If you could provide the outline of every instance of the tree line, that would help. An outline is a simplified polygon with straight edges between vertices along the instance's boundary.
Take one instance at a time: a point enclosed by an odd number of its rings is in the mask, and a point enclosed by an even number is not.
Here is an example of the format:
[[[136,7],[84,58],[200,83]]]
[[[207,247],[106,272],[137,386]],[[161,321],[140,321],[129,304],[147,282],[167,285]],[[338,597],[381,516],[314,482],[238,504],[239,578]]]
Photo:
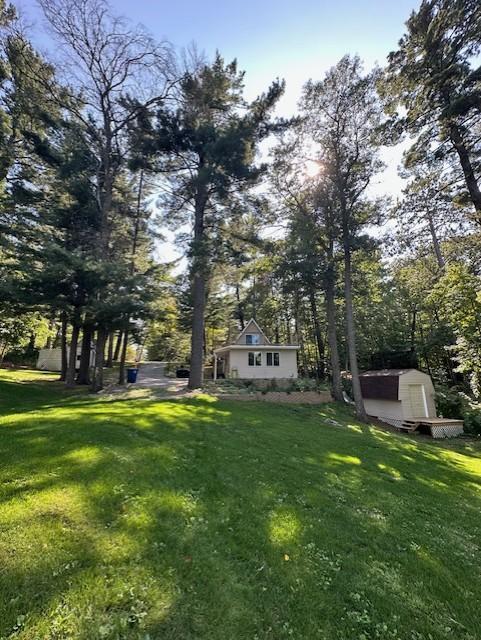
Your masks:
[[[199,388],[213,348],[242,328],[249,317],[254,315],[276,341],[298,341],[302,374],[329,380],[335,399],[342,400],[347,370],[358,417],[365,418],[358,370],[384,366],[421,366],[443,383],[462,385],[474,395],[481,393],[480,196],[480,84],[481,6],[473,0],[424,0],[406,22],[406,32],[382,68],[365,71],[359,57],[346,55],[320,79],[306,81],[294,117],[282,120],[274,114],[285,84],[277,79],[252,103],[244,98],[244,75],[236,61],[226,62],[219,53],[210,61],[193,49],[180,57],[168,42],[155,42],[145,31],[116,16],[100,0],[41,0],[42,9],[59,47],[60,60],[46,60],[34,49],[12,7],[1,2],[2,55],[1,134],[2,199],[0,203],[1,263],[0,341],[4,350],[25,335],[28,349],[33,325],[49,337],[54,324],[63,353],[62,377],[68,385],[90,383],[94,391],[103,388],[103,366],[118,357],[122,383],[129,341],[145,342],[153,357],[190,361],[190,387]],[[408,142],[402,165],[405,187],[401,198],[377,197],[373,184],[382,176],[384,148]],[[154,260],[156,235],[163,227],[175,230],[188,258],[188,273],[177,276]],[[89,368],[90,346],[95,336],[95,365]],[[80,372],[74,371],[78,344],[81,348]],[[159,213],[154,219],[149,204],[154,197]]]

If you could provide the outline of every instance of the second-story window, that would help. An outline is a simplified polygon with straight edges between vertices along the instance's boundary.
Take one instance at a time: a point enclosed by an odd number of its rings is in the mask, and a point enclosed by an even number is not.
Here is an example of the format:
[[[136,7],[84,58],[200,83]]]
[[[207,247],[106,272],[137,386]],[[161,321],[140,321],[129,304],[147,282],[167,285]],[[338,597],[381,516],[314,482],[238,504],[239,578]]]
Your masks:
[[[246,334],[246,344],[251,345],[255,345],[260,344],[260,338],[259,334]]]

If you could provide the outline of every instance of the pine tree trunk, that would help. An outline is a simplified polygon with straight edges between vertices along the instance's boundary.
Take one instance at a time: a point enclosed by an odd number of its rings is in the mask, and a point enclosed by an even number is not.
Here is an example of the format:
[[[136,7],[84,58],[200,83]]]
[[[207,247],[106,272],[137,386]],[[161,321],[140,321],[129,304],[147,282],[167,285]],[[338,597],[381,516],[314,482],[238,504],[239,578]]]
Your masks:
[[[206,291],[206,283],[208,267],[205,243],[204,215],[207,198],[205,187],[201,186],[198,190],[196,197],[192,269],[192,288],[193,308],[190,367],[189,388],[194,389],[201,387],[203,382],[204,325],[205,321]]]
[[[59,348],[61,347],[62,327],[62,316],[60,316],[60,323],[58,327],[57,328],[56,334],[51,345],[51,348]]]
[[[75,382],[77,355],[77,349],[81,323],[80,320],[80,311],[77,307],[74,311],[72,323],[72,331],[67,370],[65,382],[68,387],[74,386]]]
[[[241,331],[243,331],[245,327],[245,322],[244,313],[240,297],[240,288],[238,283],[236,283],[235,293],[236,297],[237,305],[238,318],[240,323]]]
[[[450,127],[450,138],[457,152],[463,172],[467,188],[472,202],[476,211],[476,221],[481,225],[481,192],[477,181],[468,150],[465,144],[459,128],[455,123],[452,123]]]
[[[55,315],[52,315],[52,316],[49,321],[48,328],[48,336],[47,336],[44,348],[47,349],[51,349],[52,347],[53,341],[51,333],[52,333],[54,329],[56,324],[55,321]]]
[[[286,335],[287,344],[291,344],[292,339],[291,332],[291,323],[290,318],[289,318],[286,313],[285,319]]]
[[[326,271],[325,284],[325,295],[327,326],[327,331],[329,350],[331,373],[331,392],[334,399],[339,402],[344,402],[340,369],[340,360],[338,347],[335,300],[335,274],[334,269],[333,260],[331,257]]]
[[[120,351],[122,345],[123,335],[123,331],[119,330],[117,337],[117,338],[114,351],[113,359],[116,363],[119,359]]]
[[[305,377],[308,373],[308,368],[309,370],[307,359],[306,352],[302,322],[300,316],[299,301],[299,297],[297,293],[295,295],[294,309],[295,313],[295,330],[298,337],[299,349],[299,353],[301,364],[301,374]]]
[[[97,330],[97,334],[95,356],[95,361],[92,374],[91,389],[93,392],[97,392],[103,389],[103,376],[104,356],[107,333],[106,329],[100,326]]]
[[[60,381],[66,381],[68,361],[67,356],[67,336],[68,320],[66,311],[62,311],[61,318],[60,342],[61,354],[61,362]]]
[[[107,357],[106,362],[106,367],[108,368],[112,368],[113,364],[114,339],[114,332],[110,330],[108,337]]]
[[[123,335],[122,349],[121,350],[119,372],[119,377],[118,381],[119,385],[124,385],[126,381],[125,372],[125,367],[127,351],[128,344],[129,338],[129,332],[127,327],[122,333]]]
[[[310,288],[309,297],[311,310],[318,355],[318,378],[323,379],[325,374],[324,365],[325,348],[318,316],[317,304],[314,291]]]
[[[345,215],[344,218],[343,227],[344,263],[344,284],[346,315],[346,320],[348,351],[353,393],[356,413],[359,420],[367,422],[367,415],[364,406],[361,390],[359,375],[357,356],[356,335],[353,306],[352,291],[352,277],[351,248],[350,235]]]
[[[424,354],[425,364],[428,371],[428,373],[432,378],[432,375],[431,366],[425,341],[423,327],[421,322],[419,327],[420,331],[420,334],[423,353]]]
[[[94,330],[93,324],[88,321],[84,321],[83,327],[81,349],[81,354],[78,374],[76,380],[77,384],[84,385],[90,384],[90,371],[91,351],[92,341]]]
[[[411,323],[410,342],[410,346],[411,358],[412,360],[411,365],[414,361],[414,356],[416,352],[416,337],[417,315],[417,309],[415,305],[412,310]]]
[[[201,387],[203,382],[203,355],[204,347],[203,343],[204,331],[205,299],[205,282],[204,278],[200,273],[195,273],[193,279],[193,316],[192,327],[191,350],[189,388],[193,389]]]
[[[445,265],[445,261],[441,251],[440,244],[432,217],[430,213],[431,212],[427,212],[427,217],[429,225],[430,233],[432,238],[434,251],[439,268],[443,269]]]

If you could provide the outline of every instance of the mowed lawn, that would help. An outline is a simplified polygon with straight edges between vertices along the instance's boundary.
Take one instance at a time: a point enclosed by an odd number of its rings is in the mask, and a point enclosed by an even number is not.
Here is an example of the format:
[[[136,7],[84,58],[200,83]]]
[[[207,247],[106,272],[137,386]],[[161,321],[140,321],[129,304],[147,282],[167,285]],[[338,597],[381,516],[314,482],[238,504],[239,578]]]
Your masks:
[[[170,401],[112,400],[64,392],[45,374],[0,371],[0,639],[86,639],[265,640],[289,639],[424,640],[481,638],[481,445],[469,441],[437,442],[394,434],[369,426],[360,426],[348,412],[328,405],[312,407],[219,401],[209,398]]]

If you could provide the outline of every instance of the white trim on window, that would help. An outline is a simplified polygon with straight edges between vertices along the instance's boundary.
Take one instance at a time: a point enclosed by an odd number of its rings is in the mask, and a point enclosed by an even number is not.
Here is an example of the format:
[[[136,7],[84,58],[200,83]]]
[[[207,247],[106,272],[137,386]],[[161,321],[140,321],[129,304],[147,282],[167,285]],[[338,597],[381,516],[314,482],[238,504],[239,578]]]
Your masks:
[[[280,366],[280,353],[278,352],[266,352],[266,366]]]
[[[248,366],[255,366],[257,367],[262,366],[262,352],[258,352],[250,351],[248,353]]]

